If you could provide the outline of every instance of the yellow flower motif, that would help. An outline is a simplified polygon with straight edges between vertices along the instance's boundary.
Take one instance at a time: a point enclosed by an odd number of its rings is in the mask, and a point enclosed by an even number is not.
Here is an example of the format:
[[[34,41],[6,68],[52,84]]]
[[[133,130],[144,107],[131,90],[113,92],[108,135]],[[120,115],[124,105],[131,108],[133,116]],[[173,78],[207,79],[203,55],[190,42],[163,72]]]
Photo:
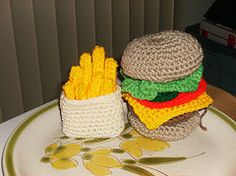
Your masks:
[[[134,141],[128,140],[123,141],[120,145],[120,148],[124,150],[129,153],[132,157],[138,158],[142,156],[143,154],[142,150],[138,144]]]
[[[91,158],[91,162],[96,165],[98,166],[110,168],[116,168],[121,167],[121,165],[120,161],[111,155],[95,155]]]
[[[127,152],[129,153],[129,155],[135,158],[138,158],[142,156],[143,155],[143,151],[154,151],[154,152],[166,150],[164,149],[169,148],[169,144],[163,141],[159,140],[155,140],[146,138],[137,133],[134,129],[133,129],[129,131],[129,138],[125,140],[120,144],[120,148],[121,148]]]
[[[136,137],[133,139],[143,150],[152,151],[161,151],[167,149],[165,148],[169,148],[169,144],[163,141],[150,139],[142,137]]]
[[[83,163],[85,168],[86,168],[93,174],[97,176],[104,176],[108,175],[112,173],[108,168],[104,167],[98,166],[94,164],[90,161],[84,161]]]
[[[71,157],[76,155],[80,152],[81,146],[79,144],[75,144],[71,143],[73,144],[68,144],[60,146],[53,152],[51,153],[50,157],[51,159],[60,158],[66,158]]]
[[[112,148],[100,148],[88,152],[83,155],[85,156],[81,157],[84,159],[83,163],[86,168],[92,173],[95,175],[105,175],[113,173],[108,169],[113,168],[118,168],[122,167],[122,165],[120,161],[118,159],[111,155],[112,150],[110,149]]]
[[[58,144],[56,143],[52,143],[54,144],[51,144],[44,149],[46,150],[44,150],[46,155],[47,155],[53,152],[58,148]]]
[[[88,153],[94,155],[106,155],[111,154],[111,148],[101,148],[97,149],[87,152]]]
[[[82,147],[78,144],[72,144],[74,143],[64,145],[60,145],[56,143],[52,143],[54,144],[51,144],[45,148],[45,152],[46,156],[42,157],[41,162],[47,163],[51,163],[52,167],[56,169],[67,169],[72,168],[77,166],[78,164],[72,157],[76,155],[80,152],[81,148]]]
[[[71,159],[67,158],[60,158],[52,162],[51,163],[52,167],[59,170],[63,170],[71,168],[77,167],[78,163]]]

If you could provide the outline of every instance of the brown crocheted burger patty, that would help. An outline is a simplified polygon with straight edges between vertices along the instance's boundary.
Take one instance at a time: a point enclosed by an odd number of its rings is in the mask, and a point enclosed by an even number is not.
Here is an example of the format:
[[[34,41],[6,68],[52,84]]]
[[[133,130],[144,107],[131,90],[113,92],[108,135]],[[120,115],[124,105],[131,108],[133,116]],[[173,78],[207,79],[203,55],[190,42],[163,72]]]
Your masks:
[[[145,124],[142,123],[137,116],[133,111],[132,108],[129,107],[128,119],[132,127],[139,133],[143,136],[148,137],[146,138],[157,139],[167,141],[176,141],[184,138],[194,131],[194,129],[201,125],[201,118],[202,118],[199,112],[197,111],[191,112],[193,113],[188,113],[175,117],[170,120],[166,122],[158,128],[154,130],[150,130],[146,128]]]

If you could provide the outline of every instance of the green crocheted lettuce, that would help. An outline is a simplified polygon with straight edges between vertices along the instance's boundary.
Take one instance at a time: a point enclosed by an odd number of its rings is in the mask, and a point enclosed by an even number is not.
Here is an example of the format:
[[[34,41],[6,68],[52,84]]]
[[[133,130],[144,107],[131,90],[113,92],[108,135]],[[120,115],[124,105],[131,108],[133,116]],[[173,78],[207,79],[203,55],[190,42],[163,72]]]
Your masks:
[[[148,100],[152,100],[156,97],[157,97],[159,93],[172,92],[192,92],[196,90],[197,90],[198,86],[199,83],[203,73],[203,67],[201,64],[200,67],[192,74],[182,79],[172,81],[164,83],[148,81],[146,80],[140,80],[134,79],[123,74],[124,78],[124,80],[122,83],[122,92],[126,92],[130,93],[133,97],[144,100],[144,99]]]
[[[166,93],[160,93],[152,100],[150,101],[155,102],[165,102],[173,99],[178,96],[179,92],[168,92]]]

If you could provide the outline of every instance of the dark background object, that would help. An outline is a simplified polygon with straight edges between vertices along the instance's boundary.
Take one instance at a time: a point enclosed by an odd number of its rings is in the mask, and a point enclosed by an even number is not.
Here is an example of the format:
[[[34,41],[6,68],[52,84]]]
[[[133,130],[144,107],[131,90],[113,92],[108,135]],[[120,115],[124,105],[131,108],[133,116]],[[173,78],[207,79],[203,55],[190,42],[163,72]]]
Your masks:
[[[235,4],[234,0],[216,0],[213,4],[208,10],[205,14],[204,17],[209,20],[213,21],[227,27],[229,27],[233,29],[236,29],[236,18],[234,10],[235,6]]]
[[[204,67],[204,77],[207,81],[209,83],[225,90],[234,95],[236,95],[236,49],[233,49],[213,41],[208,39],[201,36],[199,32],[199,24],[195,24],[195,25],[188,26],[185,31],[188,33],[192,34],[200,43],[203,49],[204,53],[203,65]]]

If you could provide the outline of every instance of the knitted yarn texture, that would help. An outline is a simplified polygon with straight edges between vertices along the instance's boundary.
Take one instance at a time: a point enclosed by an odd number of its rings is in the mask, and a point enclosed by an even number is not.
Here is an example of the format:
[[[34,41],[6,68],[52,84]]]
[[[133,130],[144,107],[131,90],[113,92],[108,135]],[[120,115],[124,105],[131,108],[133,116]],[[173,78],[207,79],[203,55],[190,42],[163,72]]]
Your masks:
[[[169,92],[165,93],[160,93],[151,101],[154,102],[165,102],[173,99],[178,96],[179,92]]]
[[[145,124],[142,123],[138,118],[135,113],[129,112],[128,117],[130,123],[133,128],[139,133],[143,136],[148,137],[146,138],[157,139],[167,141],[176,141],[184,138],[188,136],[195,128],[199,126],[201,119],[200,115],[196,110],[195,112],[189,113],[182,115],[181,120],[177,123],[173,125],[167,125],[163,124],[158,128],[154,130],[150,130],[146,128]]]
[[[212,99],[208,96],[206,92],[205,92],[199,96],[195,99],[183,104],[171,107],[165,108],[158,108],[152,109],[145,106],[141,104],[136,100],[129,94],[123,94],[124,100],[125,98],[128,102],[130,106],[131,105],[135,114],[139,117],[140,121],[144,123],[148,129],[153,130],[153,129],[157,129],[158,127],[172,118],[176,116],[195,111],[208,107],[212,102]]]
[[[100,137],[105,138],[118,136],[123,130],[125,125],[124,118],[123,103],[120,91],[120,87],[117,87],[117,90],[113,93],[106,95],[88,99],[84,100],[71,100],[66,97],[62,91],[60,99],[60,106],[62,118],[62,130],[67,136],[72,137]]]
[[[186,76],[191,74],[198,69],[202,61],[203,57],[203,52],[201,47],[198,41],[191,35],[184,32],[176,31],[164,31],[158,33],[144,36],[140,38],[135,39],[127,45],[122,57],[121,64],[124,74],[136,79],[147,80],[157,82],[168,82],[174,80],[180,79]]]
[[[202,79],[199,84],[198,89],[196,91],[192,92],[179,93],[177,97],[176,97],[171,100],[163,102],[152,102],[147,100],[143,100],[137,99],[133,97],[137,102],[143,105],[152,109],[155,108],[166,108],[175,106],[183,104],[195,99],[206,91],[206,83],[204,79]]]
[[[171,81],[165,83],[148,81],[146,80],[138,80],[124,75],[124,80],[122,83],[122,92],[126,92],[130,93],[133,97],[140,99],[153,100],[159,93],[168,92],[190,92],[195,91],[198,87],[199,82],[202,76],[203,70],[203,66],[201,65],[198,69],[191,74],[182,79]]]
[[[76,66],[72,66],[70,72],[69,79],[63,86],[63,90],[67,98],[73,100],[73,99],[80,100],[91,98],[108,94],[115,92],[116,88],[116,74],[118,65],[115,59],[111,58],[105,58],[105,48],[98,46],[93,49],[92,55],[89,53],[83,53],[80,57],[80,65]]]

